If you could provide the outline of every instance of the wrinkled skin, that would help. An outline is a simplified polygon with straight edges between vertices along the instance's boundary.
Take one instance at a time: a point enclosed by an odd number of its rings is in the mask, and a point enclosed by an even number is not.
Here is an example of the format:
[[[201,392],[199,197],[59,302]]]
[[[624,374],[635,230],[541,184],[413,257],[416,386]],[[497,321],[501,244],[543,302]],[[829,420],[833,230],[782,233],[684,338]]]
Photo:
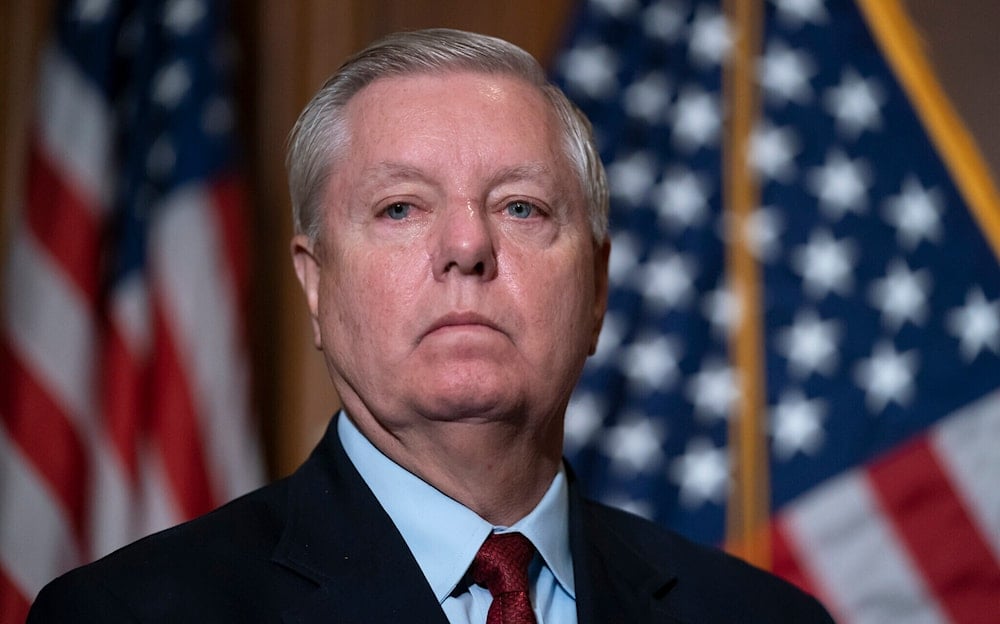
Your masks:
[[[309,306],[315,338],[348,413],[368,438],[386,454],[446,493],[485,514],[496,514],[487,498],[508,496],[512,493],[474,494],[471,487],[507,489],[501,479],[530,484],[526,498],[538,500],[559,466],[564,409],[586,357],[595,347],[606,304],[608,245],[594,242],[579,181],[564,153],[556,119],[543,95],[523,81],[504,76],[458,72],[377,79],[347,104],[351,140],[333,170],[325,195],[323,226],[315,244],[300,235],[292,243],[293,260]]]

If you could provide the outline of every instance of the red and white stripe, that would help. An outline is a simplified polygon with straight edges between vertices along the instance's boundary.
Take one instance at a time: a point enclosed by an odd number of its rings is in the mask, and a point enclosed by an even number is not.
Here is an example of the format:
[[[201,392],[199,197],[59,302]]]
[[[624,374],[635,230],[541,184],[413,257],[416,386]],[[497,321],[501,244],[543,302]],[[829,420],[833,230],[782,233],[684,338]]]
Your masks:
[[[891,622],[924,623],[991,623],[1000,620],[1000,442],[1000,391],[946,418],[926,434],[890,452],[868,466],[842,475],[811,491],[783,511],[775,526],[775,571],[814,592],[832,609],[838,622],[863,624]]]
[[[40,79],[37,124],[32,134],[25,203],[13,229],[5,268],[0,338],[0,623],[21,622],[32,599],[46,582],[72,567],[102,555],[149,532],[205,512],[261,482],[262,470],[250,413],[241,301],[245,284],[239,195],[231,181],[221,180],[177,190],[165,199],[151,233],[148,275],[121,283],[104,305],[100,299],[101,234],[113,191],[110,153],[113,121],[110,105],[56,48],[44,54]]]

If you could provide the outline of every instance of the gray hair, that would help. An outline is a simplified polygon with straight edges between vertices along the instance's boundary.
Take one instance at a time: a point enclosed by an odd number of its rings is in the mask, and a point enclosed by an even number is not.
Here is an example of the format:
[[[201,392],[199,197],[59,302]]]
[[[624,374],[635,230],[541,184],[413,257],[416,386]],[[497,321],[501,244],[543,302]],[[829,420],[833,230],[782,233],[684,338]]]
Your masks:
[[[323,194],[334,163],[350,137],[343,110],[352,97],[369,84],[380,78],[413,74],[463,70],[491,74],[504,74],[523,80],[539,89],[551,104],[562,126],[566,154],[576,171],[584,197],[595,242],[602,243],[607,236],[609,202],[606,175],[597,150],[590,122],[559,88],[549,83],[544,71],[535,58],[522,49],[502,39],[450,29],[428,29],[389,35],[347,59],[333,76],[328,79],[302,112],[291,133],[286,163],[288,170],[295,231],[315,241],[320,231]]]

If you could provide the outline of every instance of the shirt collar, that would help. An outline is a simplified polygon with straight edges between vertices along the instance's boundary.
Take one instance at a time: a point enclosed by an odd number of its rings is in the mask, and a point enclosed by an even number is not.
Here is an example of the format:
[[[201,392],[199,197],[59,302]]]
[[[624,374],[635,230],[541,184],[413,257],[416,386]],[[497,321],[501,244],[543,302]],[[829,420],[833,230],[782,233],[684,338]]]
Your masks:
[[[380,451],[360,432],[342,410],[338,415],[337,430],[346,453],[400,532],[440,603],[450,596],[461,580],[486,537],[492,532],[521,532],[530,540],[558,582],[570,596],[576,597],[568,532],[568,489],[564,469],[560,469],[543,498],[529,514],[510,527],[495,527],[462,504],[447,496],[394,462]]]

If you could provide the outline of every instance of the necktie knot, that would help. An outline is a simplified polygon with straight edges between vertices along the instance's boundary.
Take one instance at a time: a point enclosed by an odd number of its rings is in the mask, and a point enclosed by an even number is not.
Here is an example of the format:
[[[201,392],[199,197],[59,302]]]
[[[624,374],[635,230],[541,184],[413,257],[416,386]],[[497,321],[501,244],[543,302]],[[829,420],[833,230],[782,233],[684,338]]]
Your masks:
[[[534,624],[535,620],[528,596],[528,567],[533,557],[535,550],[530,541],[520,533],[494,534],[489,536],[478,552],[470,569],[473,581],[489,590],[494,599],[489,611],[487,624]]]

